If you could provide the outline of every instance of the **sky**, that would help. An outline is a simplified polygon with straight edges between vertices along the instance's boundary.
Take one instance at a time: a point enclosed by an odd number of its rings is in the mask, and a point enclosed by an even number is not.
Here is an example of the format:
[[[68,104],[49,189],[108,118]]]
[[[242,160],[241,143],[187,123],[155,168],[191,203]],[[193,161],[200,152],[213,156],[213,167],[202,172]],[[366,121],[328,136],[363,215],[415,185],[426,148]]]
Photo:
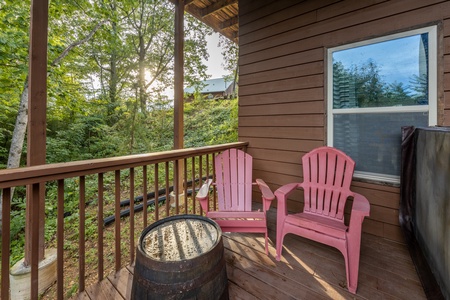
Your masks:
[[[219,33],[213,33],[213,35],[207,37],[208,48],[208,52],[210,56],[208,60],[203,62],[208,66],[208,70],[207,74],[213,76],[209,79],[220,78],[227,74],[227,73],[222,66],[223,62],[223,57],[221,53],[221,48],[218,47],[219,37]]]
[[[219,33],[214,33],[210,36],[207,36],[207,47],[209,55],[208,60],[203,59],[203,61],[207,67],[207,75],[211,75],[210,79],[221,78],[225,75],[227,75],[227,73],[224,69],[222,65],[224,60],[221,53],[221,49],[218,45],[219,39]],[[173,89],[167,89],[164,93],[170,99],[174,99],[174,93]]]
[[[387,41],[349,49],[344,50],[333,53],[333,58],[340,61],[348,68],[353,65],[361,65],[368,62],[370,58],[380,67],[380,73],[382,77],[387,83],[402,82],[405,86],[410,85],[411,75],[419,75],[419,55],[420,35],[405,37]]]

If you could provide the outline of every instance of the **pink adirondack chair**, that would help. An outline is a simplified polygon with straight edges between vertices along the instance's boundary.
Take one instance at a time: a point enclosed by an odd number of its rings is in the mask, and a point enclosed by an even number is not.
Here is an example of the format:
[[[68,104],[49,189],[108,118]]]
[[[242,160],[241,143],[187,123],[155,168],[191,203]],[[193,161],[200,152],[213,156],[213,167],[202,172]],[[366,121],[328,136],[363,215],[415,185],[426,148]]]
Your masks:
[[[265,233],[265,249],[267,255],[268,253],[268,237],[266,216],[266,212],[270,207],[272,201],[275,197],[271,190],[262,179],[256,179],[255,183],[252,180],[252,156],[240,150],[234,149],[230,149],[223,152],[215,157],[215,170],[216,182],[213,184],[211,179],[207,180],[205,184],[200,189],[196,197],[208,217],[216,221],[224,232],[240,232]],[[252,186],[257,184],[262,194],[262,201],[263,207],[262,211],[252,211]],[[209,201],[209,190],[211,184],[215,185],[217,190],[218,206],[218,211],[210,210]]]
[[[340,150],[330,147],[320,147],[304,155],[302,159],[303,167],[303,182],[284,185],[275,191],[277,199],[277,224],[276,259],[281,260],[283,239],[286,234],[291,233],[331,246],[336,248],[343,254],[346,268],[347,286],[350,293],[356,293],[358,280],[362,223],[365,216],[369,216],[370,208],[369,201],[363,196],[349,190],[352,179],[355,164],[353,160]],[[304,197],[304,209],[301,213],[288,214],[287,207],[287,201],[289,194],[298,188],[303,189]],[[348,227],[344,222],[344,210],[346,201],[350,197],[354,198]]]

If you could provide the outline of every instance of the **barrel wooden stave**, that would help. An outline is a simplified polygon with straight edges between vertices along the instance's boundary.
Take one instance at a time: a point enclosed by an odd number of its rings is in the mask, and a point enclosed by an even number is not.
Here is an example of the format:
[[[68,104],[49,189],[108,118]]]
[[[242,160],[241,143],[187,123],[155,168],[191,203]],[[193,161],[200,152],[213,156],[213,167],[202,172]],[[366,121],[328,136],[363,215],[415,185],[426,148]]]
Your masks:
[[[213,221],[200,216],[192,215],[186,215],[182,216],[176,216],[163,219],[151,225],[143,231],[137,249],[132,291],[132,299],[140,300],[167,299],[194,299],[199,300],[228,299],[228,283],[226,271],[226,264],[224,256],[223,243],[220,227]],[[195,258],[177,261],[158,261],[150,258],[144,251],[142,245],[142,240],[149,231],[165,222],[181,219],[179,218],[194,218],[213,224],[218,231],[219,237],[217,243],[207,252]]]

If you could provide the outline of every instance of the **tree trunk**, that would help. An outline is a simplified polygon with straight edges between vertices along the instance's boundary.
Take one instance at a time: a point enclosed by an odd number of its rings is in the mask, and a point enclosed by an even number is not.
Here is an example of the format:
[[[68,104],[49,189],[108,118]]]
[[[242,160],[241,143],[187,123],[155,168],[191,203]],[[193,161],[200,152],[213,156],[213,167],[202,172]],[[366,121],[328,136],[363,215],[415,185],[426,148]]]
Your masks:
[[[27,75],[24,85],[23,91],[21,95],[19,108],[13,133],[12,140],[7,163],[7,168],[18,168],[20,165],[20,160],[22,153],[25,136],[27,128],[28,118],[28,77]],[[103,20],[96,25],[84,38],[69,45],[51,64],[51,66],[57,65],[63,58],[67,56],[72,49],[90,40],[94,34],[107,20]],[[0,195],[0,231],[1,233],[2,210],[2,206],[3,202],[1,192]],[[13,197],[14,189],[11,189],[11,198]]]
[[[21,95],[19,108],[13,133],[9,155],[7,163],[7,168],[18,168],[20,164],[20,160],[22,153],[25,136],[27,127],[28,119],[28,78],[27,76],[24,86],[23,91]]]
[[[139,90],[139,99],[142,113],[145,113],[147,108],[146,94],[145,85],[145,58],[146,54],[144,42],[142,35],[139,38],[139,65],[138,63],[139,70],[139,76],[138,80]]]
[[[7,164],[7,168],[18,168],[20,164],[20,160],[22,153],[23,146],[26,132],[28,120],[28,78],[27,76],[21,96],[20,101],[19,109],[13,133]],[[0,193],[0,233],[2,230],[2,209],[3,197],[2,193]],[[11,197],[13,197],[14,191],[14,187],[11,190]]]

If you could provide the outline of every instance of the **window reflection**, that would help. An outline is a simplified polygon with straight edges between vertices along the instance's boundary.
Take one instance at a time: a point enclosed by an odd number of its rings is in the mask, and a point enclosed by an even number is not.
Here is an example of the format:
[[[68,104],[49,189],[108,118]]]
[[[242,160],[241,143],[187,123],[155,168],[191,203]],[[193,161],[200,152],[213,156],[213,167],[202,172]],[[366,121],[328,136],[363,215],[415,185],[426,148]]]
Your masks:
[[[366,45],[334,52],[332,56],[333,64],[333,108],[353,108],[428,105],[428,33],[422,34]]]

